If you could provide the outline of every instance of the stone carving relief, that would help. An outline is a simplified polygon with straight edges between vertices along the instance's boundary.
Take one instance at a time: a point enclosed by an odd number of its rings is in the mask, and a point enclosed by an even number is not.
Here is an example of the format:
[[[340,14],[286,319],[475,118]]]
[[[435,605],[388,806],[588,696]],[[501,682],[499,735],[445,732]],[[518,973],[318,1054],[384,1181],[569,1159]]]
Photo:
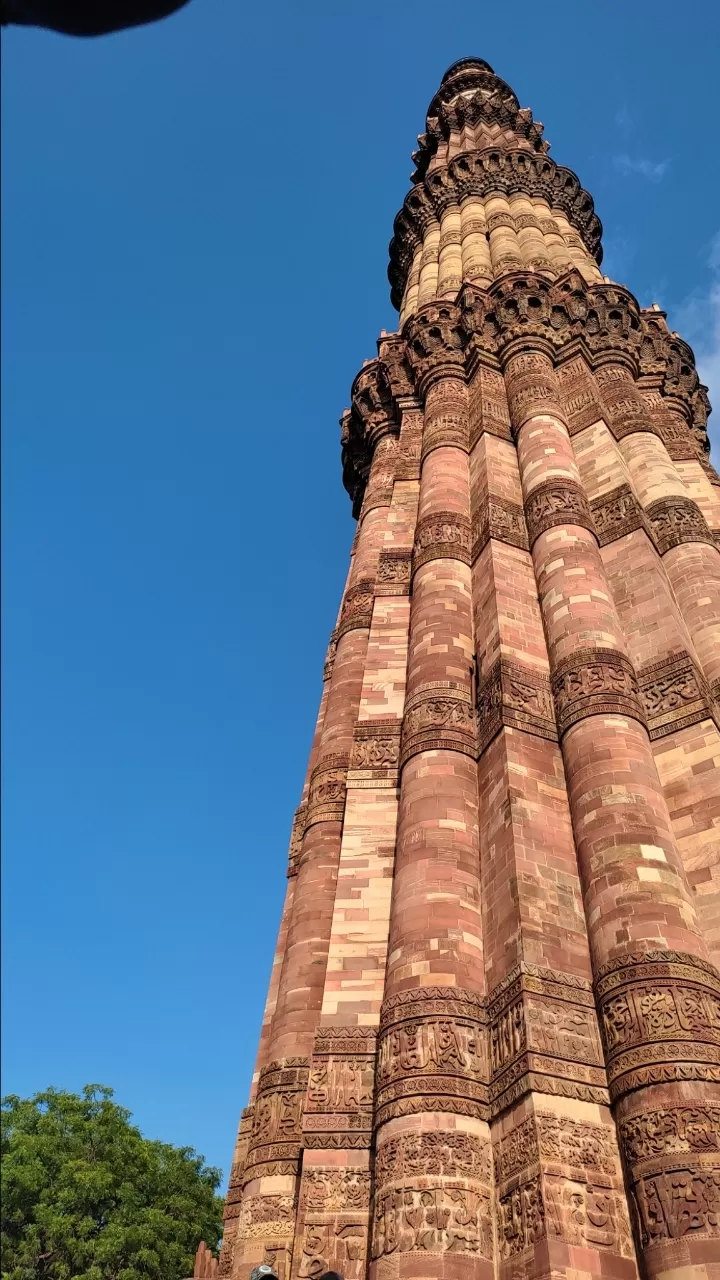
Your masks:
[[[328,754],[320,759],[311,774],[306,817],[306,829],[313,823],[321,821],[341,821],[344,815],[348,756],[341,754]]]
[[[489,1142],[478,1135],[455,1130],[433,1130],[428,1132],[399,1134],[381,1140],[378,1146],[375,1167],[376,1184],[381,1187],[389,1182],[426,1175],[434,1175],[439,1177],[476,1179],[488,1184],[491,1176],[491,1154]]]
[[[717,1238],[720,1234],[720,1169],[708,1169],[701,1167],[690,1167],[664,1172],[652,1177],[640,1178],[634,1183],[633,1192],[638,1214],[642,1244],[646,1246],[664,1240],[674,1240],[686,1238]]]
[[[642,509],[629,484],[623,484],[591,502],[590,507],[594,527],[600,546],[604,546],[638,529],[647,527]]]
[[[401,744],[401,762],[403,763],[418,751],[443,748],[459,750],[474,756],[476,748],[475,717],[469,690],[464,690],[455,683],[446,681],[437,681],[420,688],[407,699],[403,722]]]
[[[619,1136],[626,1159],[631,1166],[639,1161],[657,1157],[683,1155],[690,1153],[710,1153],[720,1151],[720,1106],[699,1106],[664,1107],[658,1110],[644,1110],[638,1114],[622,1120],[619,1126]]]
[[[581,485],[568,480],[548,480],[537,486],[527,497],[525,503],[525,511],[531,547],[542,533],[555,526],[576,525],[595,532],[591,513],[585,492]]]
[[[343,1168],[327,1168],[311,1166],[302,1171],[301,1205],[307,1213],[330,1212],[346,1212],[357,1209],[367,1209],[370,1205],[371,1178],[369,1170],[351,1167]]]
[[[687,653],[676,653],[660,661],[641,668],[638,673],[638,683],[650,737],[652,741],[717,714],[704,679]]]
[[[307,1224],[301,1232],[297,1255],[299,1259],[297,1273],[301,1280],[313,1280],[329,1271],[335,1271],[348,1280],[360,1280],[364,1274],[367,1236],[367,1221],[346,1221],[344,1217],[333,1222],[315,1222]]]
[[[501,372],[490,369],[481,364],[477,367],[469,387],[468,396],[468,410],[470,426],[470,447],[473,448],[484,432],[508,441],[512,439],[505,384]]]
[[[385,1001],[382,1009],[376,1081],[376,1120],[381,1123],[395,1115],[404,1115],[422,1111],[450,1111],[486,1118],[488,1073],[483,1001],[478,995],[456,988],[430,987],[404,993]]]
[[[357,1027],[330,1026],[318,1028],[310,1071],[303,1120],[303,1142],[307,1148],[361,1149],[370,1147],[375,1068],[375,1035],[372,1029]]]
[[[545,1236],[545,1212],[539,1175],[499,1197],[500,1222],[499,1227],[499,1241],[501,1258],[513,1257],[531,1248]]]
[[[461,325],[459,309],[452,303],[431,302],[424,307],[406,323],[403,332],[406,342],[407,356],[419,389],[423,394],[436,378],[443,377],[463,376],[467,335]]]
[[[571,986],[549,971],[527,972],[527,965],[509,981],[505,981],[487,1000],[490,1023],[491,1107],[494,1115],[532,1090],[597,1102],[607,1102],[607,1086],[600,1039],[590,986]]]
[[[293,821],[289,846],[287,876],[291,877],[297,875],[300,862],[307,810],[307,804],[302,804],[296,809]]]
[[[372,1255],[375,1259],[400,1253],[462,1253],[492,1258],[493,1248],[490,1197],[489,1192],[446,1183],[442,1186],[423,1185],[418,1187],[406,1181],[402,1186],[376,1191],[372,1246]]]
[[[645,1084],[677,1080],[702,1079],[720,1081],[720,978],[710,964],[683,953],[657,951],[623,958],[600,971],[596,988],[612,1098]]]
[[[356,582],[346,593],[342,607],[340,621],[337,628],[336,635],[337,640],[348,631],[357,628],[369,628],[371,624],[374,598],[374,582],[370,579],[363,579]]]
[[[459,514],[451,512],[437,512],[418,521],[416,528],[413,551],[413,573],[421,566],[431,560],[447,558],[460,560],[469,565],[471,561],[471,530],[469,520]]]
[[[399,758],[401,723],[398,719],[359,722],[355,730],[354,741],[350,761],[350,770],[371,770],[378,776],[396,776]]]
[[[254,1108],[253,1126],[246,1163],[242,1174],[243,1185],[255,1178],[269,1174],[291,1174],[297,1172],[301,1138],[301,1118],[304,1093],[307,1085],[309,1060],[305,1058],[289,1058],[267,1064],[260,1075],[257,1097]]]
[[[382,551],[379,559],[376,580],[376,595],[408,595],[411,577],[411,552],[404,550]]]
[[[654,501],[646,509],[647,518],[659,552],[662,556],[672,548],[687,542],[703,542],[714,546],[714,540],[703,515],[696,503],[689,499],[674,495]]]
[[[529,732],[548,740],[557,740],[555,713],[549,676],[502,658],[496,661],[486,676],[481,679],[478,689],[478,717],[479,753],[483,752],[503,725]]]
[[[525,550],[529,550],[528,534],[523,507],[491,494],[487,496],[474,521],[474,533],[471,552],[471,562],[475,561],[491,538]]]
[[[250,1197],[246,1197],[242,1204],[238,1221],[236,1241],[255,1239],[291,1239],[294,1233],[295,1223],[296,1201],[292,1195],[258,1195]]]
[[[580,719],[597,714],[614,714],[631,716],[644,724],[644,717],[636,675],[629,659],[619,651],[598,648],[578,650],[559,663],[552,675],[552,687],[555,703],[558,727],[561,734]]]
[[[337,649],[337,637],[336,632],[333,632],[330,638],[324,664],[323,675],[323,682],[329,681],[332,677],[334,666],[335,657]]]

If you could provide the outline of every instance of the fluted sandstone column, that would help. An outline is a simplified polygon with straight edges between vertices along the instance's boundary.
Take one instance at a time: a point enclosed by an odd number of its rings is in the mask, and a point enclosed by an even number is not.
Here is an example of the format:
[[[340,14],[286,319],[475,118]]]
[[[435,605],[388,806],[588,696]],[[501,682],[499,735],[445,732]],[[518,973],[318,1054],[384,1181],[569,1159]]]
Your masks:
[[[491,1152],[484,1105],[487,1073],[483,1044],[481,919],[480,915],[474,720],[471,701],[472,637],[467,411],[465,386],[452,365],[423,382],[426,399],[420,498],[414,550],[407,695],[403,725],[400,809],[385,996],[381,1017],[376,1102],[376,1180],[371,1275],[382,1278],[391,1260],[393,1276],[493,1276],[493,1230],[491,1218]],[[429,308],[419,316],[418,342],[433,323],[452,324],[453,308],[442,313]]]
[[[548,659],[525,521],[516,450],[511,440],[502,374],[480,364],[470,384],[471,488],[473,514],[473,596],[478,663],[478,712],[483,941],[490,1025],[490,1095],[495,1163],[500,1278],[536,1273],[576,1280],[576,1250],[581,1248],[584,1277],[636,1277],[637,1273],[592,990],[592,973],[567,793],[552,700]]]
[[[713,692],[720,689],[720,555],[700,509],[690,498],[663,442],[654,431],[648,410],[635,384],[632,371],[628,366],[614,359],[597,369],[596,379],[601,391],[637,496],[644,510],[681,611],[691,633],[700,663]]]
[[[641,1237],[648,1277],[670,1276],[676,1252],[666,1234],[657,1240],[646,1194],[672,1194],[673,1176],[665,1167],[653,1178],[625,1140],[627,1124],[643,1113],[662,1125],[667,1109],[687,1106],[687,1079],[694,1079],[693,1096],[714,1103],[715,1047],[719,1039],[720,981],[709,963],[651,751],[633,670],[592,527],[590,512],[560,407],[550,354],[537,338],[530,353],[525,338],[522,351],[511,344],[505,351],[505,371],[540,603],[548,643],[557,716],[562,746],[611,1091],[630,1182],[639,1201]],[[707,1250],[688,1241],[684,1255],[706,1277]],[[720,1177],[720,1160],[716,1159],[703,1177]],[[686,1044],[691,1024],[696,1045]]]

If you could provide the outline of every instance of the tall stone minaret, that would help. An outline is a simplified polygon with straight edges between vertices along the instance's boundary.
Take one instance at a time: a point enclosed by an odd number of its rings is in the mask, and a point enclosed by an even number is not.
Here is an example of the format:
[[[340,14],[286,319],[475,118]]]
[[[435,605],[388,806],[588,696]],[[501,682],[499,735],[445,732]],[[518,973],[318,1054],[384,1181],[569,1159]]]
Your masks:
[[[708,459],[706,396],[689,347],[667,327],[665,316],[601,274],[600,222],[576,176],[550,159],[542,127],[486,62],[470,57],[449,68],[430,106],[409,193],[395,223],[388,273],[401,324],[357,374],[342,422],[343,474],[358,522],[346,587],[327,655],[318,722],[290,847],[288,888],[250,1100],[237,1137],[219,1274],[244,1279],[263,1261],[283,1280],[309,1280],[333,1269],[354,1280],[626,1280],[709,1280],[720,1276],[720,842],[720,482]]]

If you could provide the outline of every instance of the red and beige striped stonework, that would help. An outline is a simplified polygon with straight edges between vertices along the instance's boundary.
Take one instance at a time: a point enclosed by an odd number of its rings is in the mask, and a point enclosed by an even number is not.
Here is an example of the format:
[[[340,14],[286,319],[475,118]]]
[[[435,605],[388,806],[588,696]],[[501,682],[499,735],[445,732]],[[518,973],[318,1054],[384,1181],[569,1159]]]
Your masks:
[[[550,159],[542,128],[485,62],[467,58],[448,70],[430,106],[410,192],[396,220],[388,273],[401,324],[358,373],[342,423],[343,475],[358,523],[347,582],[325,663],[323,693],[304,790],[293,822],[286,897],[250,1098],[237,1137],[218,1275],[244,1280],[263,1261],[283,1280],[317,1280],[328,1271],[363,1280],[720,1280],[720,483],[708,457],[706,396],[689,350],[656,306],[642,309],[628,290],[601,275],[600,223],[576,176]]]

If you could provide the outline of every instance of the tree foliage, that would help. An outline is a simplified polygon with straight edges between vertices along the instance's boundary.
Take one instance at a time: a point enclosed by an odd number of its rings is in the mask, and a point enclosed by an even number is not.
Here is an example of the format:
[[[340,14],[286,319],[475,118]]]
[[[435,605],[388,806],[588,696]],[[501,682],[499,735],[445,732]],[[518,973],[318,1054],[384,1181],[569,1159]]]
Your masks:
[[[0,1264],[2,1280],[179,1280],[192,1274],[195,1249],[202,1238],[215,1250],[222,1227],[222,1200],[215,1194],[222,1176],[192,1150],[146,1139],[132,1123],[130,1113],[112,1101],[113,1091],[105,1086],[86,1085],[81,1096],[51,1088],[26,1100],[12,1095],[2,1100],[2,1218]]]

